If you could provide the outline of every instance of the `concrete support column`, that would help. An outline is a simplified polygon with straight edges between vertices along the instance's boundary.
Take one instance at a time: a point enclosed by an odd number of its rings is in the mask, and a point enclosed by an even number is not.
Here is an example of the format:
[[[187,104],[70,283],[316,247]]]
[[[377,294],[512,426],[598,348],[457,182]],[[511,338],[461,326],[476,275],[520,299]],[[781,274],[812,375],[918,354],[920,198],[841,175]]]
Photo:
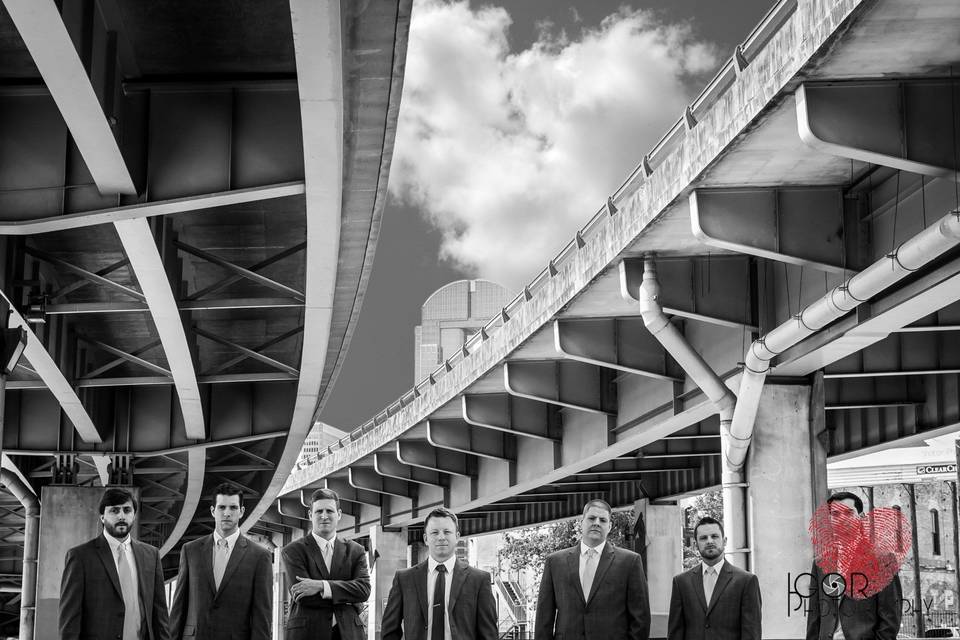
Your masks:
[[[38,575],[37,584],[36,615],[34,633],[35,638],[58,638],[60,586],[67,550],[100,534],[101,528],[97,506],[104,490],[98,487],[52,485],[41,488],[41,496]],[[138,497],[140,491],[134,487],[122,487],[131,491]],[[137,526],[132,533],[137,538]]]
[[[371,594],[368,604],[368,640],[379,640],[383,613],[396,570],[407,568],[407,532],[406,528],[386,532],[382,527],[370,527],[370,547],[376,560],[370,568]]]
[[[682,511],[678,505],[663,505],[651,504],[646,500],[640,500],[635,503],[634,516],[643,515],[646,532],[646,571],[651,613],[650,638],[665,638],[667,634],[667,626],[673,577],[682,571],[683,553],[682,545],[683,535]]]
[[[290,589],[292,585],[287,578],[285,569],[283,565],[282,556],[279,556],[276,562],[275,570],[277,574],[275,585],[275,607],[274,636],[275,640],[285,640],[285,625],[290,606]],[[284,543],[288,544],[305,536],[308,533],[300,529],[296,529],[287,534],[282,535]]]
[[[797,597],[790,597],[789,588],[796,583],[800,589],[808,589],[808,579],[797,577],[810,571],[813,550],[806,530],[814,509],[814,466],[816,459],[811,431],[811,387],[803,385],[792,386],[767,384],[764,389],[756,421],[753,440],[747,462],[747,478],[749,485],[748,513],[751,533],[748,540],[751,548],[749,569],[758,576],[763,597],[763,636],[774,638],[805,638],[805,623],[804,602]],[[825,459],[821,455],[819,465],[825,465]]]

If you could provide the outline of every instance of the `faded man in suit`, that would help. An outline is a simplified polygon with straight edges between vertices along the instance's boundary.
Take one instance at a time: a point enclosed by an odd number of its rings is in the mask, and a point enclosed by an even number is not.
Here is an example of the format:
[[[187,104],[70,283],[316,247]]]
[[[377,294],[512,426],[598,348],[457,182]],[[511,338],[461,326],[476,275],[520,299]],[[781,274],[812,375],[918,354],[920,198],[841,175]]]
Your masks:
[[[807,616],[807,640],[828,640],[841,636],[847,640],[895,640],[901,624],[901,586],[898,574],[879,592],[863,599],[849,597],[844,593],[847,586],[838,574],[825,574],[814,561],[811,574],[809,610]],[[850,516],[861,518],[863,514],[863,503],[860,497],[852,492],[836,492],[826,500],[831,507],[831,521],[848,521]]]
[[[591,500],[585,505],[581,521],[581,542],[576,546],[553,553],[546,560],[537,603],[535,630],[535,640],[647,640],[649,636],[650,614],[646,580],[640,556],[632,551],[614,547],[607,539],[611,528],[612,508],[604,500]]]
[[[285,545],[282,551],[285,572],[291,587],[292,604],[286,626],[286,640],[364,640],[366,632],[359,618],[359,607],[369,598],[370,584],[364,547],[355,542],[337,538],[337,526],[342,515],[338,493],[324,488],[313,492],[310,501],[311,534]]]
[[[99,501],[100,520],[103,526],[103,534],[68,551],[62,578],[59,608],[60,640],[169,640],[168,613],[164,595],[163,575],[158,551],[153,547],[133,539],[131,535],[137,516],[137,502],[128,490],[108,487]]]
[[[446,508],[439,507],[429,513],[424,522],[424,539],[429,551],[429,559],[411,568],[398,571],[394,578],[382,619],[381,640],[494,640],[498,637],[496,606],[492,593],[490,574],[470,566],[455,556],[459,533],[457,516]]]
[[[183,545],[180,556],[179,572],[171,614],[174,638],[185,640],[269,640],[271,636],[272,592],[273,581],[271,555],[267,550],[240,534],[239,523],[244,513],[242,492],[236,487],[225,483],[215,489],[210,509],[215,522],[215,532]]]
[[[668,640],[761,640],[761,598],[758,579],[755,575],[724,561],[725,537],[722,524],[712,517],[704,517],[695,525],[694,534],[701,561],[696,567],[673,577],[668,626]]]

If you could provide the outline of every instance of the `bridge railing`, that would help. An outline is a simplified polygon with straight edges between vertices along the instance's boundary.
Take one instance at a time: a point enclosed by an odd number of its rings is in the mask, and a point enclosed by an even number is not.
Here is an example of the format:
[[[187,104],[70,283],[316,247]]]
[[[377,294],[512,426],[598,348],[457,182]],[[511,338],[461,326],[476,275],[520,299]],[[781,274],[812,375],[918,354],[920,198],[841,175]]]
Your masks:
[[[411,389],[372,418],[335,443],[302,461],[301,466],[308,466],[370,432],[413,401],[441,379],[463,359],[478,350],[482,344],[503,327],[520,306],[533,299],[540,288],[561,272],[565,264],[597,234],[618,211],[617,205],[633,195],[653,173],[677,148],[684,138],[735,83],[737,77],[757,56],[764,47],[785,24],[797,9],[798,0],[780,0],[770,10],[742,43],[735,48],[734,54],[723,66],[667,132],[642,159],[621,185],[604,204],[532,281],[494,317],[468,339],[461,349]]]

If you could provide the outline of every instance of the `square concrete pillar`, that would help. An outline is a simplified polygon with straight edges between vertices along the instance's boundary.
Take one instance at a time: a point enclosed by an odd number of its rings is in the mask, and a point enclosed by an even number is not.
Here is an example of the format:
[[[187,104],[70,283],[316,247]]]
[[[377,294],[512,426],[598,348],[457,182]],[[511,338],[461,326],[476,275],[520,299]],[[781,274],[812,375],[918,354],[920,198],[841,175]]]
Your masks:
[[[382,616],[396,571],[407,567],[408,548],[406,527],[386,532],[382,527],[370,527],[370,548],[375,551],[376,560],[370,568],[371,594],[368,603],[368,640],[379,640],[381,632]]]
[[[683,528],[681,508],[677,505],[664,505],[650,504],[646,499],[635,502],[634,515],[643,514],[646,530],[646,570],[651,616],[650,638],[665,638],[667,634],[667,626],[673,577],[682,571],[683,553],[682,544]]]
[[[34,638],[59,638],[59,599],[66,552],[71,548],[87,541],[101,534],[102,530],[97,506],[105,489],[98,487],[52,485],[41,488],[41,499],[36,611]],[[135,487],[121,487],[130,491],[139,499],[139,490]],[[134,527],[132,534],[136,539],[138,527]]]
[[[803,602],[790,595],[790,587],[799,576],[809,572],[812,561],[812,549],[807,527],[814,509],[814,466],[824,459],[814,451],[811,435],[811,387],[804,385],[776,385],[766,384],[762,395],[747,463],[748,499],[748,519],[751,536],[750,570],[758,576],[763,600],[763,636],[774,638],[805,638],[806,623]],[[806,589],[807,580],[803,577],[797,584]]]

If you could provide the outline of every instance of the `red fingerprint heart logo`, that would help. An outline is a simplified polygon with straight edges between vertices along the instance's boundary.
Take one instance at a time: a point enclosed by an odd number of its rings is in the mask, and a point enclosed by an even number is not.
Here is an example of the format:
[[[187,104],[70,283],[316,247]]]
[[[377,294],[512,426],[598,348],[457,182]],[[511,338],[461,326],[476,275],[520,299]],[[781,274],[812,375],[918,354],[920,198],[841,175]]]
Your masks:
[[[844,504],[835,501],[816,508],[808,527],[817,566],[827,575],[825,586],[833,585],[836,591],[827,595],[838,595],[842,590],[847,597],[864,599],[878,593],[889,584],[898,571],[910,548],[911,538],[910,524],[900,511],[892,508],[877,508],[862,516]]]

